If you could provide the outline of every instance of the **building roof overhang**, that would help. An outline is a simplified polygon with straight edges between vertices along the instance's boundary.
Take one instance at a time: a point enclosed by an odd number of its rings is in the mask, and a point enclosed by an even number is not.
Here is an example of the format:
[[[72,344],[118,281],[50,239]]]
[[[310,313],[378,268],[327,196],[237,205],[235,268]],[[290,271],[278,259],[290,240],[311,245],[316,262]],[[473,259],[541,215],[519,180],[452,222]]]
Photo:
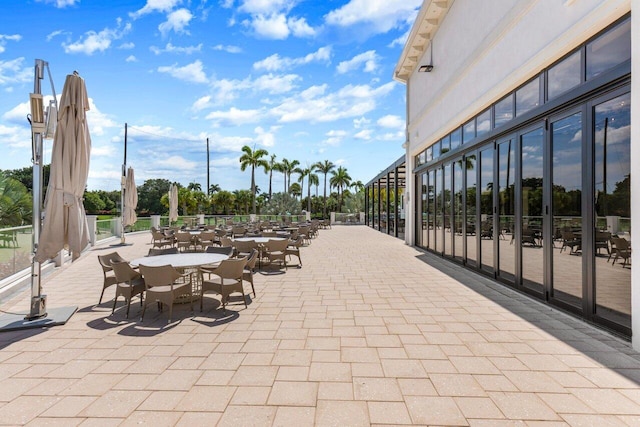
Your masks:
[[[410,76],[419,65],[419,61],[430,44],[441,23],[454,0],[424,0],[417,17],[410,32],[401,55],[396,65],[393,76],[394,80],[401,82],[406,84]]]

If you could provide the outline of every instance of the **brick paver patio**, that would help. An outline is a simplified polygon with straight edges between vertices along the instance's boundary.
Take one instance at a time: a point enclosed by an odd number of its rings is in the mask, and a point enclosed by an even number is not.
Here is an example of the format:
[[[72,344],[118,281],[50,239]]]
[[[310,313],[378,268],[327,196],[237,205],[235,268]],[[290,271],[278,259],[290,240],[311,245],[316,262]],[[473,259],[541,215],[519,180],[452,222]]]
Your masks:
[[[44,290],[50,307],[78,305],[79,309],[65,326],[0,334],[0,425],[106,426],[148,424],[159,426],[233,425],[340,426],[417,424],[439,426],[640,426],[640,356],[626,343],[584,323],[409,246],[401,241],[363,226],[344,226],[320,231],[320,236],[302,250],[303,269],[289,268],[286,274],[255,274],[256,295],[246,310],[242,304],[230,306],[229,316],[223,318],[213,295],[205,297],[205,312],[192,315],[187,304],[174,307],[174,322],[167,326],[167,316],[150,305],[144,323],[139,322],[139,303],[133,301],[130,320],[125,319],[122,301],[114,316],[110,314],[114,288],[107,289],[102,305],[96,306],[102,284],[102,273],[95,256],[115,249],[128,260],[145,254],[150,246],[150,234],[128,235],[126,247],[100,246],[45,279]],[[3,311],[27,311],[29,293],[2,304]]]

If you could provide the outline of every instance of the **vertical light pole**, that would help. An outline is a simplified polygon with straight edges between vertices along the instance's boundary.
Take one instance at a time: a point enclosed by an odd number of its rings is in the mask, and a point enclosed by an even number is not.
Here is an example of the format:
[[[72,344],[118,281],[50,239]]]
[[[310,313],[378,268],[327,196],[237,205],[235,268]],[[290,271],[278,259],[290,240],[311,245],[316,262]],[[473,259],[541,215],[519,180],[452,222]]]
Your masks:
[[[207,195],[209,196],[211,195],[210,188],[210,166],[209,147],[209,138],[207,138],[206,143],[207,143],[206,148],[207,146]]]

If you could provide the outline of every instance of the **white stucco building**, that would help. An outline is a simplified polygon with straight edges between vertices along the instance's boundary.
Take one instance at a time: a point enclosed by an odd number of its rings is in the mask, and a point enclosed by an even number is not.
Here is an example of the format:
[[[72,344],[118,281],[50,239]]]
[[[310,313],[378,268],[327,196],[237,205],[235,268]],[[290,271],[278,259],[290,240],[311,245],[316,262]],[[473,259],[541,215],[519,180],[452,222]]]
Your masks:
[[[630,227],[640,213],[638,204],[639,184],[630,177],[636,175],[640,124],[640,88],[632,83],[632,69],[639,70],[640,48],[631,40],[640,40],[640,19],[631,15],[631,0],[425,0],[396,66],[394,78],[407,86],[407,110],[406,155],[367,184],[367,223],[419,247],[558,308],[574,314],[632,340],[634,347],[640,350],[640,339],[633,338],[633,330],[640,331],[640,276],[631,268],[637,255],[629,247],[637,233]]]

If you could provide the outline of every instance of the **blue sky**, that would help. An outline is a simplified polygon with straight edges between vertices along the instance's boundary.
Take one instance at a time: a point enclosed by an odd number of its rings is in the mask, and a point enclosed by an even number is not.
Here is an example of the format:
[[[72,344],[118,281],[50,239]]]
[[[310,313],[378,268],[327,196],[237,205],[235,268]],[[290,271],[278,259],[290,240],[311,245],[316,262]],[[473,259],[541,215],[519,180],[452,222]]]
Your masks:
[[[93,142],[88,189],[119,190],[124,146],[124,123],[128,123],[127,165],[135,168],[137,185],[150,178],[165,178],[185,185],[195,181],[206,187],[206,138],[210,145],[210,182],[228,190],[250,188],[250,173],[240,171],[238,159],[242,145],[263,148],[280,159],[298,160],[303,166],[325,160],[346,167],[352,178],[365,183],[403,154],[406,87],[392,80],[392,73],[422,0],[92,0],[25,0],[0,2],[0,170],[31,166],[31,136],[27,119],[29,93],[33,91],[34,59],[48,61],[58,97],[66,75],[77,70],[86,81],[91,107],[87,117]],[[261,190],[268,191],[268,175],[261,172],[255,177]],[[45,99],[52,96],[51,85],[46,77],[41,86]],[[283,187],[282,174],[275,173],[273,186],[277,192]],[[45,162],[50,160],[51,140],[46,141]]]

